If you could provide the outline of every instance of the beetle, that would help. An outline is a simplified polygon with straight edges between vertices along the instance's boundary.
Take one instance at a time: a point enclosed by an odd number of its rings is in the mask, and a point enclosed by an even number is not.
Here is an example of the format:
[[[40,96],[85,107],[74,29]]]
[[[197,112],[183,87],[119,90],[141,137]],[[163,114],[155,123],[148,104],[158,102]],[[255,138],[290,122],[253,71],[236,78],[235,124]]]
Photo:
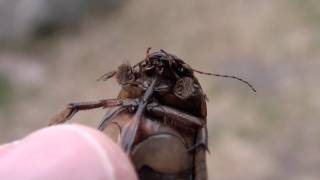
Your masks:
[[[104,132],[117,142],[132,161],[135,167],[140,179],[190,179],[203,180],[207,179],[206,155],[208,148],[208,139],[206,123],[207,112],[206,103],[207,98],[201,87],[198,79],[194,76],[194,72],[210,75],[233,78],[241,81],[245,83],[254,91],[256,90],[246,81],[237,77],[233,76],[208,73],[196,70],[175,55],[170,54],[163,50],[151,53],[149,48],[148,48],[144,59],[133,66],[128,63],[121,64],[117,70],[111,71],[105,74],[98,79],[104,81],[114,77],[122,88],[117,98],[88,102],[71,103],[63,111],[52,118],[49,125],[53,125],[63,123],[72,118],[78,111],[99,108],[108,108],[110,109],[104,116],[99,124],[98,129]]]

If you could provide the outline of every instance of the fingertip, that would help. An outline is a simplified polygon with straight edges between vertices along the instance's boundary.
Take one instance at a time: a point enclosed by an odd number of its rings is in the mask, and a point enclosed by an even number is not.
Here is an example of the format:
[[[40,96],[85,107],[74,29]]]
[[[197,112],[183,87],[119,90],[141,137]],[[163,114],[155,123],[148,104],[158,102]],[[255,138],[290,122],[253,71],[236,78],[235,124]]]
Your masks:
[[[3,144],[0,146],[0,157],[10,150],[12,148],[20,142],[18,141],[14,141],[14,142]]]
[[[11,179],[15,176],[33,179],[39,179],[39,177],[46,179],[137,179],[131,162],[118,146],[109,138],[100,132],[94,129],[79,125],[58,125],[39,130],[31,134],[20,141],[18,145],[13,146],[5,156],[0,159],[0,176]]]
[[[81,125],[73,124],[75,125],[66,125],[63,127],[72,131],[76,131],[80,135],[82,140],[86,142],[91,148],[93,148],[99,158],[102,162],[102,166],[103,166],[105,170],[110,172],[107,174],[112,174],[113,177],[120,180],[125,179],[130,180],[137,179],[134,169],[131,162],[127,156],[117,144],[107,136],[100,131]]]

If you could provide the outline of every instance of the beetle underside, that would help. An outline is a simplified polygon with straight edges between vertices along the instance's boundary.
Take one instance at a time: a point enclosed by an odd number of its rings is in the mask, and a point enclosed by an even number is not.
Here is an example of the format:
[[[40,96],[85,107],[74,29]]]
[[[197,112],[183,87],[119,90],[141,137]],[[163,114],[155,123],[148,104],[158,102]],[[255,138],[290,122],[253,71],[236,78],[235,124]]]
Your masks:
[[[158,52],[150,53],[148,48],[145,59],[133,66],[126,63],[119,66],[117,70],[106,73],[98,80],[106,80],[115,76],[122,88],[117,98],[113,99],[107,99],[91,102],[71,103],[64,111],[52,118],[50,125],[63,123],[72,117],[77,111],[98,108],[110,108],[99,124],[98,129],[104,132],[117,142],[128,155],[134,164],[140,179],[170,180],[172,179],[191,180],[189,179],[203,180],[207,179],[206,160],[205,155],[207,148],[207,137],[206,118],[207,114],[206,103],[206,97],[197,79],[194,75],[194,71],[204,73],[193,69],[182,60],[177,57],[162,50]],[[234,78],[242,81],[246,83],[254,90],[250,84],[239,78],[231,76],[211,74],[217,76],[221,76]]]

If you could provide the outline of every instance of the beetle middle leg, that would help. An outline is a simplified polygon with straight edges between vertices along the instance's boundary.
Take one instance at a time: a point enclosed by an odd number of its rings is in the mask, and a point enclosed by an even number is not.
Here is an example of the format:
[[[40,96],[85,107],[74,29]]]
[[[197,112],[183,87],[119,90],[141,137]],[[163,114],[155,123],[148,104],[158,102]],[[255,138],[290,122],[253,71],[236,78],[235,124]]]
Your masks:
[[[201,118],[191,115],[176,109],[172,108],[168,106],[162,105],[159,104],[154,102],[147,105],[147,111],[152,114],[156,116],[164,118],[177,122],[178,123],[172,123],[182,127],[183,128],[199,128],[197,135],[196,142],[190,149],[189,147],[189,151],[192,151],[201,146],[203,146],[208,152],[208,134],[205,120]]]
[[[107,108],[119,106],[126,106],[126,107],[130,106],[134,106],[138,105],[136,99],[104,99],[102,100],[90,102],[83,102],[71,103],[60,113],[54,116],[50,121],[49,125],[61,124],[72,118],[77,112],[83,110],[87,110],[99,108]]]
[[[147,111],[152,114],[159,117],[168,119],[172,121],[174,121],[177,123],[172,123],[183,128],[200,128],[204,126],[205,124],[205,120],[200,118],[186,113],[176,109],[172,108],[168,106],[162,105],[159,104],[154,102],[147,105]]]
[[[115,107],[117,108],[112,109],[106,113],[101,121],[98,126],[98,129],[101,131],[103,131],[108,125],[111,119],[117,115],[122,112],[126,109],[128,108],[121,106],[119,107]]]

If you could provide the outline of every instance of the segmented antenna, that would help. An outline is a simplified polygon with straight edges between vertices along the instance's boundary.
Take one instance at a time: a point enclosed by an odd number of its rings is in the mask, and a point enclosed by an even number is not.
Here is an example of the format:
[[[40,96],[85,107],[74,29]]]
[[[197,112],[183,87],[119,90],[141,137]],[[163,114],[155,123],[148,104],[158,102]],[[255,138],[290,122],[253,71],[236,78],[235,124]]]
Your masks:
[[[164,50],[162,49],[159,50],[166,55],[168,59],[169,64],[171,67],[174,61],[171,55]]]
[[[146,51],[146,58],[144,58],[148,61],[149,61],[150,51],[152,48],[153,47],[148,47]]]
[[[134,68],[140,65],[147,60],[148,61],[149,61],[150,53],[150,49],[151,51],[152,47],[148,47],[146,51],[146,55],[145,59],[142,60],[133,66],[132,67]]]
[[[235,76],[225,75],[218,74],[212,73],[204,72],[194,69],[192,69],[193,71],[198,73],[201,74],[209,75],[214,76],[228,78],[232,78],[240,81],[248,85],[253,92],[256,92],[256,90],[249,82],[244,80],[240,78]]]
[[[101,81],[101,80],[105,81],[113,77],[117,72],[118,71],[112,71],[108,72],[99,77],[96,81]]]

